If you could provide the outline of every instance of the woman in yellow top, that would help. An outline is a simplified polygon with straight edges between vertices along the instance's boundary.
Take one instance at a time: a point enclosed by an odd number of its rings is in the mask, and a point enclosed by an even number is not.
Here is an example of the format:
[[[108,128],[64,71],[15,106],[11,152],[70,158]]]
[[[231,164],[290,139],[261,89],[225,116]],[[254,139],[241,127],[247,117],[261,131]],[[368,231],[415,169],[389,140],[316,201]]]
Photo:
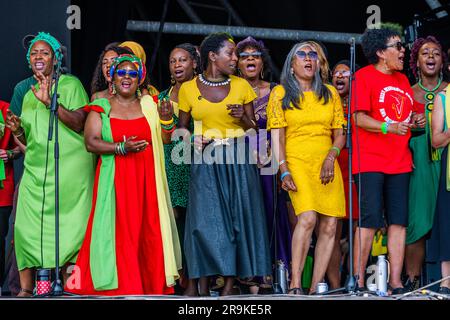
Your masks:
[[[292,48],[285,62],[281,78],[281,85],[274,88],[269,99],[267,110],[268,121],[267,128],[272,130],[274,152],[279,161],[283,189],[288,191],[298,218],[292,238],[292,273],[289,293],[302,294],[302,290],[300,280],[312,233],[318,221],[318,238],[316,246],[314,269],[310,292],[314,293],[317,283],[322,282],[330,259],[334,243],[337,219],[345,216],[345,207],[344,188],[341,173],[336,159],[345,143],[343,110],[339,95],[333,87],[323,83],[320,74],[320,64],[317,53],[311,43],[299,43]]]
[[[250,161],[249,145],[244,132],[249,129],[256,129],[256,123],[251,102],[257,97],[252,88],[246,80],[232,75],[235,71],[237,64],[234,42],[229,34],[220,33],[207,36],[200,46],[201,58],[204,72],[192,80],[183,83],[178,93],[179,117],[179,127],[188,129],[191,116],[194,120],[195,145],[194,160],[191,166],[191,175],[188,206],[186,216],[184,248],[190,279],[218,275],[225,276],[225,285],[221,295],[229,295],[232,291],[235,277],[243,278],[257,276],[265,276],[271,274],[269,246],[265,220],[264,205],[256,160]],[[209,291],[207,287],[201,285],[200,294],[207,295]]]

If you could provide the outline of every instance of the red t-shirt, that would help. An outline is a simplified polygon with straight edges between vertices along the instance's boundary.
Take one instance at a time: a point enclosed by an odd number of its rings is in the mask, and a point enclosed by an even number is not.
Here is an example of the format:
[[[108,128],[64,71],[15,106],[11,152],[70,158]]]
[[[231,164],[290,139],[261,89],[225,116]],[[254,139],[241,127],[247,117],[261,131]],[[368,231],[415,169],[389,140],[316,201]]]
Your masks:
[[[3,187],[0,191],[0,206],[12,206],[13,202],[14,188],[14,181],[13,162],[9,160],[5,165],[5,175],[6,179],[3,182]],[[14,148],[14,143],[9,129],[5,128],[4,135],[0,139],[0,149],[7,150]],[[9,103],[4,102],[0,100],[0,113],[1,111],[5,121],[6,119],[7,111],[9,107]]]
[[[369,116],[379,121],[386,122],[410,122],[413,104],[413,91],[406,76],[398,71],[389,76],[375,69],[372,64],[357,71],[353,85],[352,112],[359,111],[366,111]],[[354,122],[352,139],[353,145],[353,153],[352,170],[353,174],[360,172],[381,172],[387,174],[397,174],[412,172],[412,156],[409,147],[410,130],[405,136],[393,134],[374,133],[365,130],[360,127],[355,128]]]

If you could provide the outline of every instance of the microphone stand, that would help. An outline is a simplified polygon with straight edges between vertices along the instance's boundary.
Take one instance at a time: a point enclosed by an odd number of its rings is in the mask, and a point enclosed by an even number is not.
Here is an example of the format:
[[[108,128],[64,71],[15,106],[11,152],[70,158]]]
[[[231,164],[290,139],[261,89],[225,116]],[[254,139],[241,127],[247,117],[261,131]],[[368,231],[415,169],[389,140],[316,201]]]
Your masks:
[[[346,147],[348,151],[348,169],[349,173],[348,190],[349,214],[349,227],[348,231],[349,237],[349,274],[346,280],[344,287],[322,293],[325,295],[339,292],[352,293],[350,294],[356,293],[357,282],[354,274],[353,261],[354,255],[353,248],[354,250],[353,237],[353,191],[352,184],[353,180],[352,175],[352,159],[353,149],[351,135],[352,137],[351,114],[352,107],[353,87],[354,75],[356,67],[355,56],[355,49],[356,45],[354,36],[350,40],[350,68],[351,74],[349,80],[348,111],[347,109],[347,126]]]
[[[50,107],[50,115],[48,135],[48,140],[52,142],[53,136],[53,129],[54,131],[54,150],[55,172],[55,266],[55,280],[52,285],[51,296],[61,296],[64,292],[60,278],[59,255],[59,143],[58,120],[58,85],[61,72],[61,67],[62,61],[58,61],[55,71],[53,75],[53,79],[55,82],[54,90]]]
[[[349,274],[346,281],[345,286],[345,291],[348,293],[355,293],[357,284],[355,276],[354,277],[353,262],[354,253],[353,251],[354,247],[353,240],[353,188],[352,184],[353,180],[352,175],[352,156],[353,152],[352,139],[352,133],[351,116],[353,92],[353,84],[355,71],[356,67],[355,56],[355,48],[356,46],[354,37],[352,37],[350,47],[350,55],[351,75],[349,81],[349,94],[348,99],[347,122],[347,139],[346,146],[348,150],[348,161],[349,179],[348,183],[349,219],[349,227],[348,231],[349,237],[349,257],[350,261],[349,266]]]

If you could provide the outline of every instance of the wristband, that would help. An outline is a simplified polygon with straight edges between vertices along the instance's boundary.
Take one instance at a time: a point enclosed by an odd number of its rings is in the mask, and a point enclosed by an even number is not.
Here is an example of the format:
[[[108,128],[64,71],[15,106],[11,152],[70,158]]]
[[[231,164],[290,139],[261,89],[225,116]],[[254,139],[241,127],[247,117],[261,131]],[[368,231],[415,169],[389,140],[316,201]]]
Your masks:
[[[289,175],[290,175],[292,174],[288,171],[284,172],[283,175],[282,173],[280,178],[281,180],[282,182],[284,178],[285,177]]]
[[[330,151],[333,150],[335,150],[337,153],[337,157],[339,157],[341,151],[338,147],[334,146],[332,147],[331,147]]]
[[[388,132],[388,128],[389,124],[387,122],[383,122],[381,126],[381,131],[383,134],[387,134]]]

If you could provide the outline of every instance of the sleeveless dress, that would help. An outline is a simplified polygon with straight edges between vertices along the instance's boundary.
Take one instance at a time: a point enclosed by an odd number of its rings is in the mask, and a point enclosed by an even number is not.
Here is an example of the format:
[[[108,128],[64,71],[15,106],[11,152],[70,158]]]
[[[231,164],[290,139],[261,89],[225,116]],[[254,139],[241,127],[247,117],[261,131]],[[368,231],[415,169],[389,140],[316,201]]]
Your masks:
[[[94,290],[90,269],[90,256],[91,234],[94,214],[94,210],[91,211],[85,239],[79,254],[76,265],[79,269],[81,285],[77,288],[67,290],[73,293],[87,295],[131,295],[154,294],[168,294],[173,293],[173,289],[166,286],[164,266],[163,248],[156,190],[154,163],[154,155],[150,144],[144,151],[115,157],[115,173],[114,180],[116,195],[116,260],[118,281],[118,289],[100,291]],[[152,138],[150,129],[145,117],[132,120],[126,120],[111,118],[111,128],[114,142],[124,141],[124,137],[137,136],[137,140],[146,140],[151,143]],[[94,190],[93,209],[97,198],[97,189],[101,159],[97,166]]]

